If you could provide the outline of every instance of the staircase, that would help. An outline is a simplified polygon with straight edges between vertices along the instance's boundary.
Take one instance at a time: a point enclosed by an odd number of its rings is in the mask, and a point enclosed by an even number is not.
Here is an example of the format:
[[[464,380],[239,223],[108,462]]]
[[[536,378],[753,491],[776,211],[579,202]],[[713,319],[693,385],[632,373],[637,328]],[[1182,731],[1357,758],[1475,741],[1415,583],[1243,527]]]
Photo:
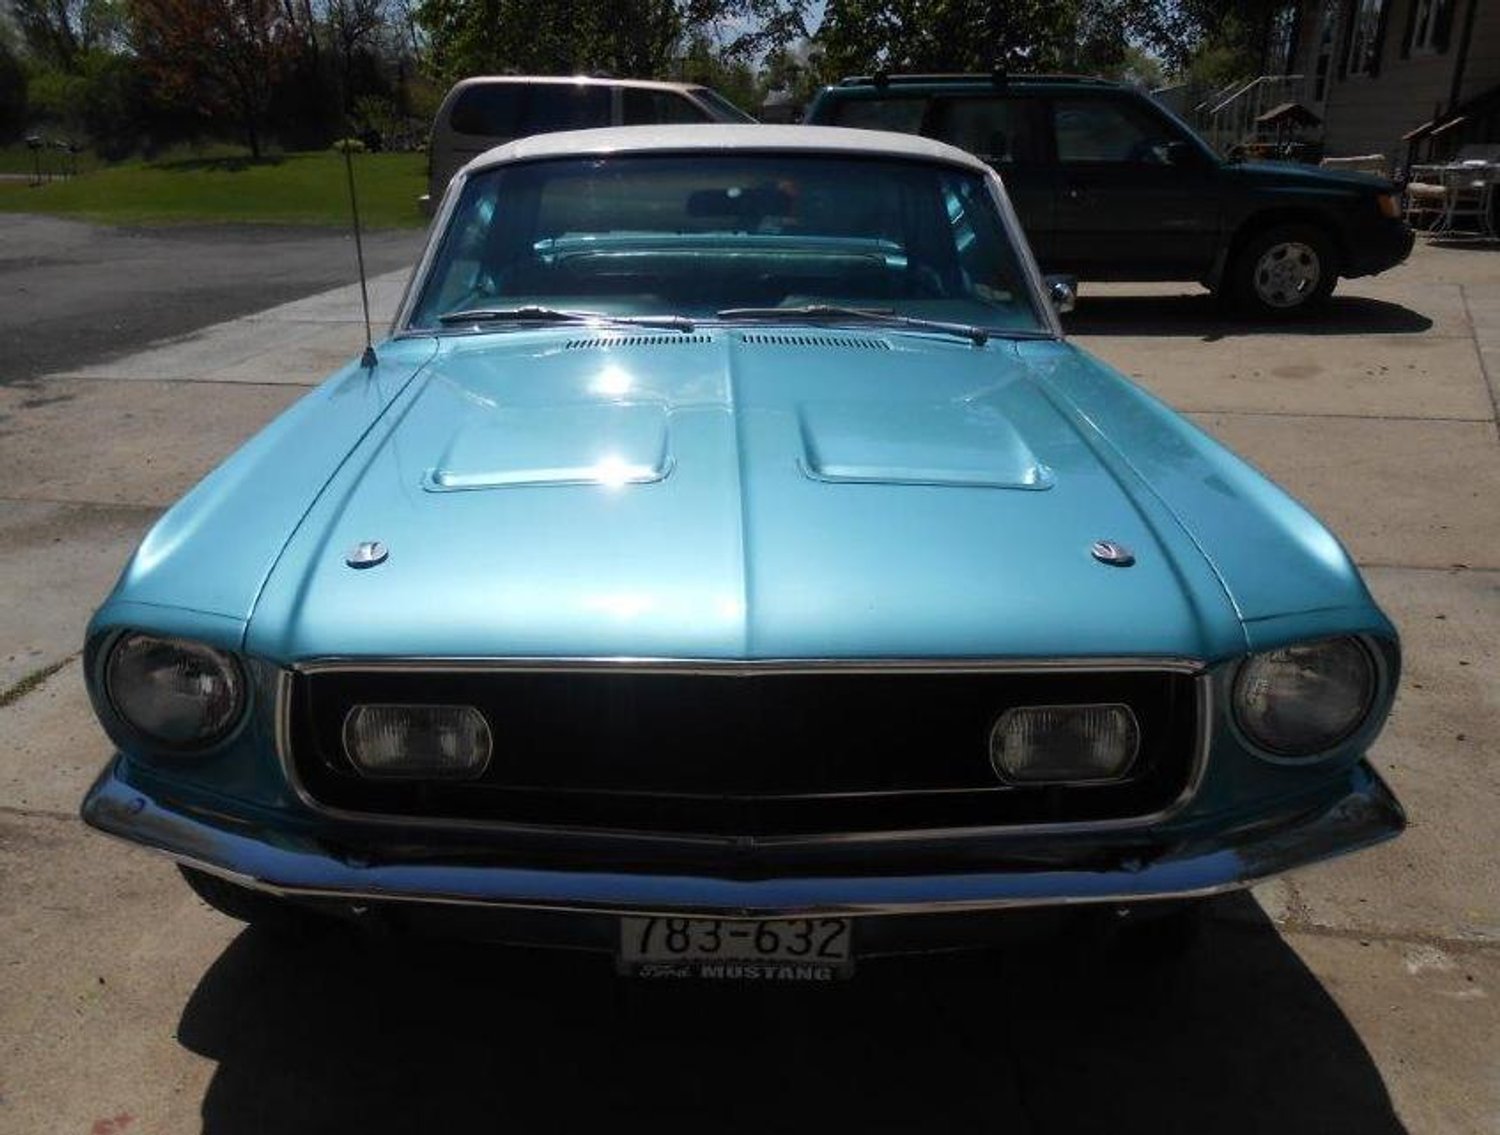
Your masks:
[[[1285,102],[1303,102],[1308,85],[1304,75],[1263,75],[1247,82],[1232,85],[1213,93],[1193,108],[1194,125],[1222,154],[1235,144],[1255,140],[1257,132],[1256,119],[1267,111]]]

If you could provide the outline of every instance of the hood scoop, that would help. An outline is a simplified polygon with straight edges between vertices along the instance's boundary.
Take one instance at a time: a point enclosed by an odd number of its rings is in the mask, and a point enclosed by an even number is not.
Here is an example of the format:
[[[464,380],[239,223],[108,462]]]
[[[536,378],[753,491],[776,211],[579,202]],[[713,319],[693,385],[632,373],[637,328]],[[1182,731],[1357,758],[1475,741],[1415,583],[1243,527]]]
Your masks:
[[[1055,482],[1053,472],[1040,461],[1008,418],[991,406],[976,402],[961,401],[941,404],[888,403],[804,404],[799,411],[804,451],[803,472],[812,479],[829,482],[879,483],[1030,490],[1049,490]]]
[[[705,334],[677,334],[670,335],[610,335],[571,339],[564,343],[563,349],[569,351],[626,347],[631,348],[682,345],[699,345],[711,343],[713,338]]]
[[[451,492],[535,486],[594,485],[609,487],[657,482],[666,478],[671,469],[667,410],[663,405],[647,403],[602,403],[498,408],[465,423],[454,434],[434,467],[425,473],[422,487],[430,492]]]
[[[864,337],[832,336],[809,334],[755,332],[743,334],[740,341],[748,346],[778,346],[824,348],[841,348],[876,351],[888,351],[892,349],[890,343],[883,339]]]

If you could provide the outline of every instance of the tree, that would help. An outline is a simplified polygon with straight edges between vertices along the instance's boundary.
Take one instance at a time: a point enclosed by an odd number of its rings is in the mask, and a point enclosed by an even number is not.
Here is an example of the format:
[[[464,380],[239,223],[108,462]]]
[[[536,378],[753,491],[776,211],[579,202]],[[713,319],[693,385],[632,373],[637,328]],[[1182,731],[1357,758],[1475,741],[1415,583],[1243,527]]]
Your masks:
[[[26,124],[28,102],[26,77],[19,61],[7,42],[0,37],[0,144],[5,144],[18,135]]]
[[[1093,58],[1080,58],[1080,32],[1084,30],[1084,3],[1052,0],[830,0],[817,39],[826,52],[827,68],[834,74],[875,71],[988,71],[999,65],[1018,70],[1044,70],[1097,65]],[[1107,23],[1095,20],[1083,45],[1098,55]],[[1123,29],[1116,29],[1120,47],[1123,51]]]
[[[130,0],[131,42],[145,69],[168,100],[189,104],[205,116],[229,118],[236,123],[255,159],[262,155],[264,119],[280,77],[285,74],[307,32],[300,25],[296,6],[271,0]]]
[[[11,0],[12,16],[28,51],[39,64],[69,72],[80,71],[82,58],[91,52],[119,47],[124,27],[123,14],[119,0]]]
[[[604,73],[621,77],[649,78],[667,75],[675,62],[691,52],[696,39],[712,40],[719,45],[713,53],[727,66],[750,61],[807,33],[805,19],[811,0],[615,0],[607,5],[596,0],[423,0],[412,9],[415,25],[425,36],[431,71],[447,81],[478,73]]]
[[[415,18],[429,39],[431,66],[439,76],[450,81],[471,74],[505,72],[556,74],[605,72],[618,75],[654,75],[665,71],[683,26],[674,0],[623,0],[607,5],[591,0],[425,0],[415,9]]]

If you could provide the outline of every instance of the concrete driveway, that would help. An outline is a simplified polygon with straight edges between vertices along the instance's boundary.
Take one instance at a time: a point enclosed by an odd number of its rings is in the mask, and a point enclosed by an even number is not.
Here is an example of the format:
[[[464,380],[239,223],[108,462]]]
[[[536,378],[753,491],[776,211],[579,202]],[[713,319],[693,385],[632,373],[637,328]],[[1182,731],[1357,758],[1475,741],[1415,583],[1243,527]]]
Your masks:
[[[217,915],[193,898],[165,862],[84,831],[73,810],[109,750],[88,712],[76,655],[85,618],[159,510],[360,342],[352,288],[216,327],[129,357],[0,389],[0,946],[0,1132],[121,1133],[642,1129],[1077,1132],[1500,1132],[1500,853],[1495,836],[1500,716],[1500,456],[1494,379],[1500,378],[1500,251],[1422,248],[1388,277],[1345,285],[1324,320],[1288,332],[1225,323],[1206,299],[1171,288],[1089,288],[1072,325],[1078,338],[1238,449],[1312,506],[1346,541],[1406,639],[1404,691],[1374,759],[1411,811],[1411,830],[1397,842],[1221,902],[1204,942],[1176,974],[1063,949],[869,965],[855,982],[833,989],[659,988],[616,982],[606,960],[444,945],[336,940],[289,948]],[[379,304],[393,304],[396,278],[378,283]]]

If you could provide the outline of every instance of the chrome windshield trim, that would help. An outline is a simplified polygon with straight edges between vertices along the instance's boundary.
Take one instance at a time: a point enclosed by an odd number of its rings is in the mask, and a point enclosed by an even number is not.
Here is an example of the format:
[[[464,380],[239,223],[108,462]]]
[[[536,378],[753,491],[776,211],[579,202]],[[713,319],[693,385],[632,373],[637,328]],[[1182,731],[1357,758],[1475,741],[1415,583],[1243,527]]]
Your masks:
[[[1183,658],[1051,659],[766,660],[550,659],[362,659],[324,658],[303,661],[282,669],[276,687],[274,749],[287,783],[307,810],[336,821],[404,829],[583,837],[660,845],[787,848],[864,845],[878,847],[908,842],[963,841],[990,837],[1052,835],[1136,831],[1169,820],[1194,800],[1206,774],[1214,720],[1214,677],[1203,661]],[[291,694],[295,676],[331,673],[501,673],[530,671],[647,673],[688,675],[747,676],[758,674],[881,673],[1017,673],[1160,672],[1194,676],[1197,734],[1188,778],[1180,795],[1163,809],[1144,815],[1119,819],[878,831],[834,832],[750,838],[699,833],[669,833],[560,825],[525,824],[444,817],[397,816],[331,807],[317,800],[298,779],[291,751]]]

